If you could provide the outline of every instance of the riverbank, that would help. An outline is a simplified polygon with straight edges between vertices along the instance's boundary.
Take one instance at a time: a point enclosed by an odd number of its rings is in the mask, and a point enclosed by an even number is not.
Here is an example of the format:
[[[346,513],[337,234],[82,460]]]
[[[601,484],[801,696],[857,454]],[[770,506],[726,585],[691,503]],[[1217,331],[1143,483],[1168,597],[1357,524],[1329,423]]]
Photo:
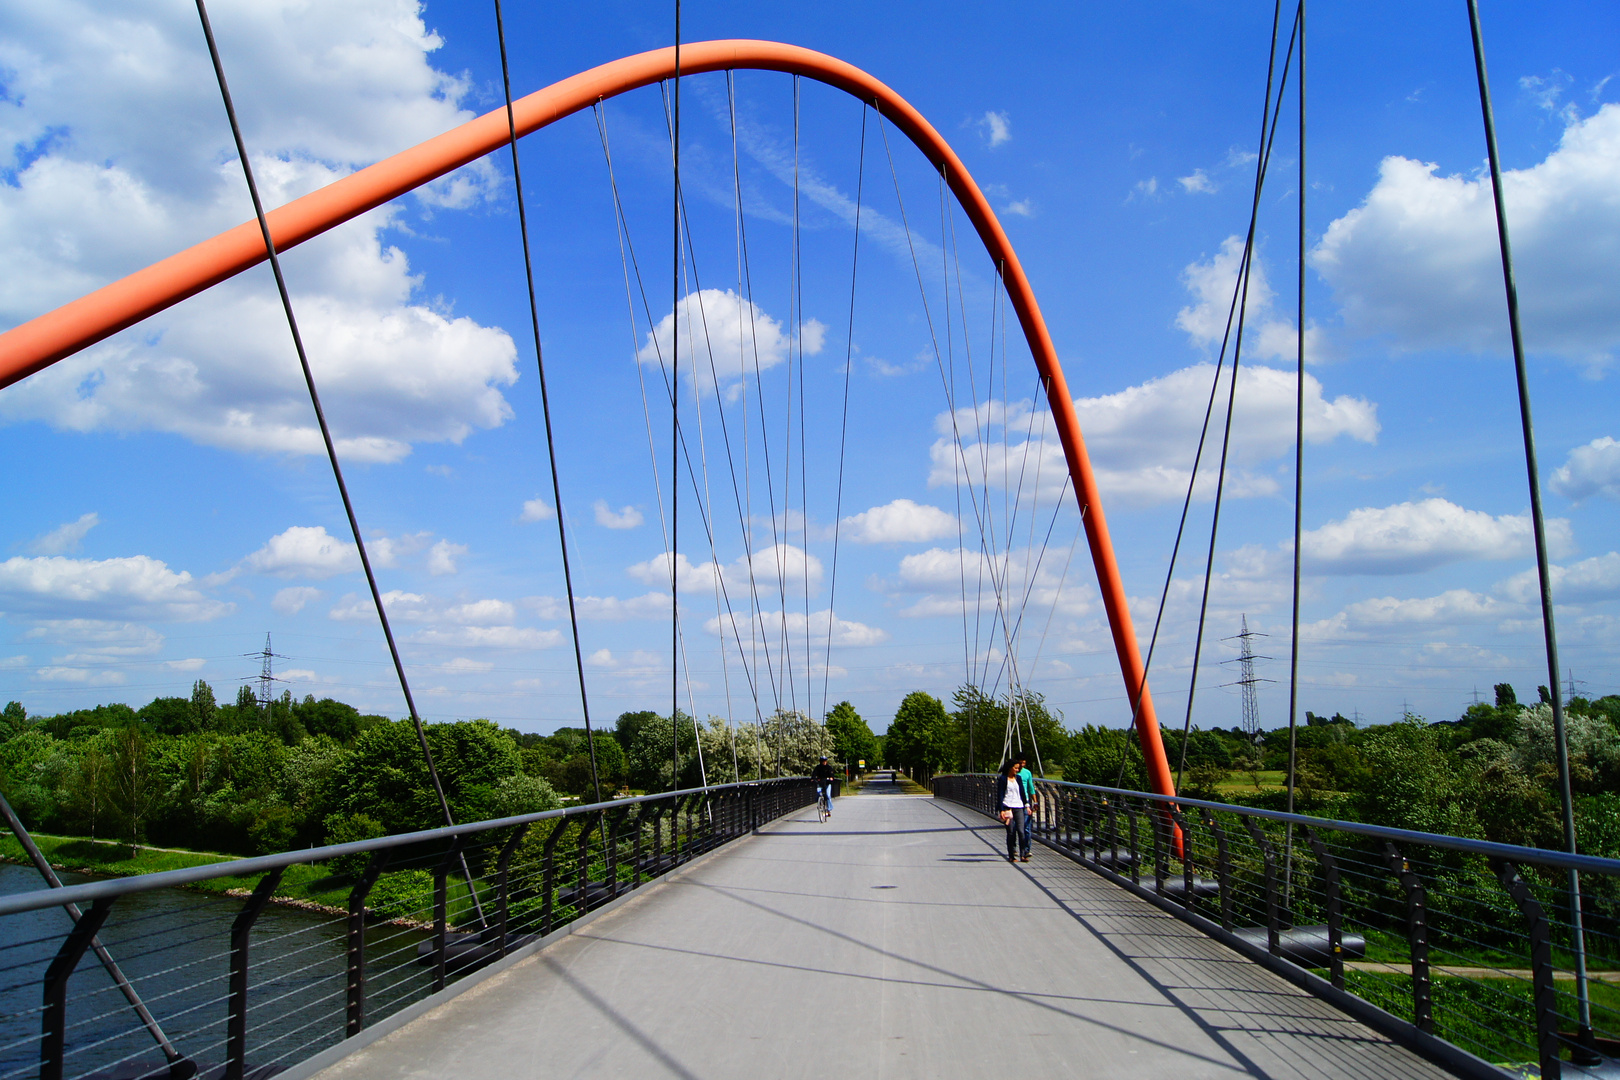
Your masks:
[[[178,849],[142,847],[134,854],[126,843],[79,837],[35,834],[33,839],[54,869],[102,876],[125,877],[234,861],[238,856]],[[326,867],[296,865],[288,867],[276,892],[278,902],[315,905],[318,910],[346,911],[349,883],[334,879]],[[254,888],[257,876],[224,876],[197,883],[189,888],[208,893],[230,895]],[[32,867],[32,863],[19,841],[9,833],[0,837],[0,861]]]

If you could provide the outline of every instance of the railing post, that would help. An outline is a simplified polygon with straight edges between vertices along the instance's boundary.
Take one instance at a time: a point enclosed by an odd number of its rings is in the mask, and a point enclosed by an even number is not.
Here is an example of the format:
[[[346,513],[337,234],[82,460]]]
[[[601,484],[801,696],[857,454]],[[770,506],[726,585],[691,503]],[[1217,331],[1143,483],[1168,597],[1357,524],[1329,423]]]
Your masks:
[[[433,988],[435,992],[443,989],[445,985],[447,960],[448,931],[447,908],[447,879],[450,868],[460,855],[462,847],[462,836],[456,836],[446,854],[433,871],[434,891],[434,950],[435,958]],[[473,887],[469,874],[469,890]]]
[[[283,875],[283,869],[278,868],[265,873],[232,923],[230,938],[231,947],[228,997],[227,1042],[224,1080],[242,1080],[245,1069],[249,970],[249,951],[251,931],[256,920],[270,900]]]
[[[1116,874],[1120,872],[1119,853],[1119,839],[1116,809],[1111,799],[1106,802],[1107,808],[1107,818],[1110,841],[1111,869]]]
[[[746,806],[747,826],[751,835],[758,835],[758,813],[756,805],[756,801],[758,790],[757,785],[751,785],[746,790]]]
[[[1222,928],[1230,932],[1234,927],[1232,911],[1231,866],[1229,850],[1224,830],[1212,813],[1206,809],[1200,808],[1201,818],[1216,840],[1217,849],[1216,870],[1219,893],[1220,919]]]
[[[604,823],[605,812],[598,812],[587,817],[580,831],[577,843],[576,866],[576,896],[575,900],[576,916],[584,913],[588,900],[589,872],[588,837],[599,825]]]
[[[555,893],[555,849],[562,832],[570,823],[569,817],[565,816],[559,820],[547,837],[543,847],[542,872],[542,901],[541,932],[542,936],[550,933],[553,921]]]
[[[1339,871],[1335,860],[1313,828],[1306,828],[1308,841],[1323,871],[1330,959],[1330,979],[1334,987],[1342,990],[1344,986],[1342,926],[1342,907]]]
[[[1263,866],[1267,927],[1267,947],[1272,956],[1280,955],[1280,928],[1275,851],[1271,842],[1253,818],[1244,815],[1243,821],[1254,842],[1261,851]]]
[[[509,873],[510,863],[518,846],[527,833],[530,826],[526,824],[517,827],[512,836],[502,845],[497,864],[497,885],[498,895],[497,928],[498,933],[497,956],[504,957],[508,951],[509,933]]]
[[[365,987],[365,900],[389,858],[389,850],[383,849],[373,853],[364,872],[351,891],[348,903],[346,994],[346,1036],[351,1037],[360,1033],[364,1025]]]
[[[1536,1034],[1542,1080],[1560,1080],[1561,1066],[1557,1006],[1549,924],[1539,903],[1532,894],[1513,863],[1502,860],[1494,866],[1499,881],[1515,902],[1526,921],[1530,951]]]
[[[66,1019],[66,991],[68,980],[109,914],[113,899],[96,900],[68,933],[44,976],[43,993],[44,1012],[42,1026],[40,1080],[61,1080],[64,1063]]]
[[[1414,1023],[1421,1030],[1432,1033],[1433,1028],[1431,983],[1428,946],[1425,890],[1420,878],[1411,868],[1410,863],[1392,843],[1385,843],[1386,860],[1399,881],[1405,893],[1408,913],[1408,927],[1412,970]]]

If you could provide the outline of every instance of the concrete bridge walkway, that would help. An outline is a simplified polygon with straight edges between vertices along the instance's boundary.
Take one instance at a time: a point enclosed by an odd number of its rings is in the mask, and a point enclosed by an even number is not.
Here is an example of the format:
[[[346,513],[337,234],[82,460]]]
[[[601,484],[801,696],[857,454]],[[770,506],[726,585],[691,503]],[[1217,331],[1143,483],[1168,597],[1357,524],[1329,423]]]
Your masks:
[[[824,826],[811,808],[723,851],[323,1071],[321,1080],[584,1077],[776,1078],[1133,1077],[1436,1077],[1448,1074],[1155,908],[1039,845],[1030,864],[1008,865],[1000,826],[954,804],[873,784],[865,794],[842,799]]]

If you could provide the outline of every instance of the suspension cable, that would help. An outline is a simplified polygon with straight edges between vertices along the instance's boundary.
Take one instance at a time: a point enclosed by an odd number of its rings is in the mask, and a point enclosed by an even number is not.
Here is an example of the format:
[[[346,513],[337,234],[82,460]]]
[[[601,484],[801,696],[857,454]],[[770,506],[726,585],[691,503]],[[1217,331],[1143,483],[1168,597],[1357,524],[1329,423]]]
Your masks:
[[[831,664],[830,659],[836,620],[835,602],[839,551],[842,500],[846,454],[853,345],[853,329],[855,317],[856,283],[864,178],[864,160],[867,108],[863,101],[861,108],[861,127],[858,158],[857,192],[852,250],[850,299],[841,419],[831,572],[829,587],[828,622],[823,677],[822,714],[825,720]]]
[[[502,69],[505,105],[526,281],[551,481],[553,490],[559,541],[580,698],[589,751],[595,801],[603,802],[594,736],[589,710],[587,689],[564,517],[544,362],[531,250],[522,183],[501,0],[494,0],[494,6]]]
[[[679,661],[678,542],[678,501],[679,481],[677,467],[679,439],[679,310],[681,269],[684,262],[681,249],[680,208],[680,110],[681,62],[681,0],[674,0],[674,71],[671,143],[672,149],[672,298],[671,433],[670,550],[669,565],[671,582],[672,730],[672,767],[671,790],[679,790]]]
[[[1179,790],[1187,756],[1198,669],[1207,613],[1207,607],[1224,485],[1246,315],[1246,306],[1253,261],[1252,255],[1257,225],[1258,209],[1275,137],[1282,93],[1285,89],[1298,30],[1298,15],[1297,11],[1278,85],[1278,109],[1270,118],[1269,134],[1262,117],[1262,152],[1258,161],[1254,196],[1240,280],[1241,296],[1236,324],[1231,378],[1217,481],[1198,623],[1189,679],[1189,693],[1175,784]],[[1280,17],[1280,0],[1274,6],[1272,58],[1274,66],[1276,33]],[[1272,71],[1268,66],[1266,110],[1271,108]]]
[[[328,457],[397,676],[446,825],[455,824],[408,681],[343,474],[313,376],[277,252],[264,209],[204,0],[195,1],[231,130],[293,343]],[[470,893],[482,923],[484,914],[475,889]]]

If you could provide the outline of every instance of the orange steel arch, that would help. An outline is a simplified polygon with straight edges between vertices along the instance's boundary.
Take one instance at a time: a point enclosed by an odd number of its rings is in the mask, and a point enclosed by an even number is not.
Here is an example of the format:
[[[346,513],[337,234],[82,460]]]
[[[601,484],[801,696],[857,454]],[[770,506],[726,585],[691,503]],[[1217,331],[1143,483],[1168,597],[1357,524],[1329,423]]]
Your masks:
[[[1130,701],[1141,699],[1136,721],[1152,790],[1174,795],[1173,783],[1097,487],[1066,381],[1037,302],[1014,250],[987,200],[950,146],[917,110],[874,76],[833,57],[797,46],[756,40],[727,40],[682,45],[679,68],[683,75],[735,69],[773,70],[807,77],[842,90],[880,110],[942,174],[997,265],[1042,378],[1071,476]],[[249,221],[0,335],[0,389],[13,383],[267,259],[267,254],[257,221]],[[508,144],[507,113],[503,107],[267,213],[277,251],[285,250]],[[631,56],[593,68],[513,102],[516,133],[526,135],[602,100],[675,76],[675,49],[668,48]]]

